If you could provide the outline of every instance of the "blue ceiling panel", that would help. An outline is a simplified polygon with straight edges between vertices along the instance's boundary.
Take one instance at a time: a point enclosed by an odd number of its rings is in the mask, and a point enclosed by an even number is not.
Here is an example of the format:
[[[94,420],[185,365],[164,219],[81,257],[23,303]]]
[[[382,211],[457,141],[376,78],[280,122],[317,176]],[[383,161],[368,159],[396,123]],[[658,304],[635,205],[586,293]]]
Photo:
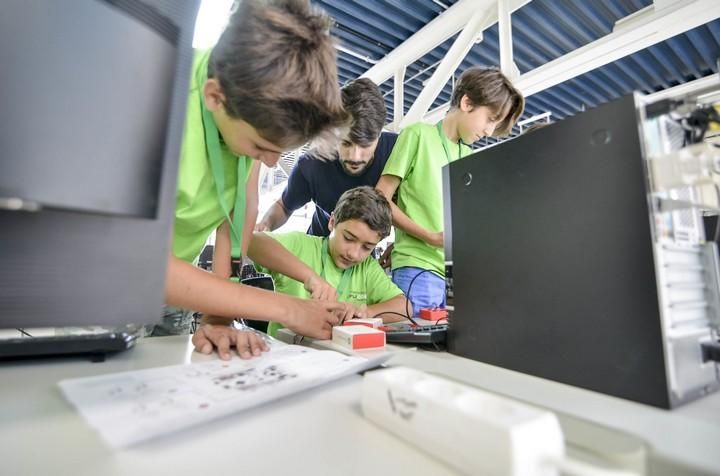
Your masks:
[[[649,93],[677,85],[718,72],[718,59],[720,55],[720,18],[570,80],[528,97],[525,118],[550,111],[555,121],[637,90]],[[514,59],[522,75],[611,33],[617,21],[652,5],[652,0],[534,0],[512,14]],[[342,85],[360,76],[377,62],[454,4],[458,0],[311,0],[334,18],[333,34],[343,48],[338,54],[339,81]],[[497,67],[499,63],[498,27],[496,23],[484,32],[482,41],[473,46],[443,90],[433,102],[433,108],[449,102],[454,80],[469,66]],[[453,43],[453,37],[425,54],[406,68],[404,91],[405,112],[410,107]],[[391,122],[393,106],[393,79],[379,86],[385,97]]]

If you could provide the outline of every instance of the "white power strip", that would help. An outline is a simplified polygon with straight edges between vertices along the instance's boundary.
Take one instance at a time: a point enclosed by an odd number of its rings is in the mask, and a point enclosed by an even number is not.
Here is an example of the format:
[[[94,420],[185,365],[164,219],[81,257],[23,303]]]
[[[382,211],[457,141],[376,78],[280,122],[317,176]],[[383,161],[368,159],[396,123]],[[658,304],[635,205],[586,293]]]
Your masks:
[[[564,444],[562,430],[554,414],[455,382],[404,367],[395,367],[364,374],[362,405],[364,416],[466,474],[510,475],[515,476],[553,476],[558,474],[557,466],[550,461],[564,459]]]
[[[628,472],[596,467],[566,458],[563,435],[559,422],[553,413],[465,385],[405,367],[392,368],[365,373],[362,394],[363,414],[370,420],[462,472],[473,475],[554,476],[560,473],[581,476],[615,476],[635,474]]]

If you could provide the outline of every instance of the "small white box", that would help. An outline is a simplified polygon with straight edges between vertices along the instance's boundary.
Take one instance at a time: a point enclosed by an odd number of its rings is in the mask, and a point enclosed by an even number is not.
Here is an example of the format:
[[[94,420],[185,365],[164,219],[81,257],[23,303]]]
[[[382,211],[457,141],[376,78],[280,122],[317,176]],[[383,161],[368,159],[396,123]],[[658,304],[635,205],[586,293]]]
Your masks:
[[[332,335],[332,342],[349,349],[356,350],[374,348],[383,348],[385,345],[385,332],[362,325],[354,325],[352,326],[337,326],[333,328]]]
[[[382,318],[364,318],[362,319],[351,319],[347,320],[342,324],[345,326],[360,325],[373,328],[378,328],[384,324]]]

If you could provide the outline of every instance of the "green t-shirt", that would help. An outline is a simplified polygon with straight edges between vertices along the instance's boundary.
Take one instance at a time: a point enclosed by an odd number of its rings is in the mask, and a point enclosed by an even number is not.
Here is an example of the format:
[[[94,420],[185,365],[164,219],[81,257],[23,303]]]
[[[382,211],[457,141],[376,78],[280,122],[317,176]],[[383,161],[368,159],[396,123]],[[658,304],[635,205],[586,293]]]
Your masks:
[[[193,63],[185,126],[179,167],[174,228],[173,233],[173,254],[184,261],[191,262],[197,258],[211,233],[227,218],[220,204],[206,147],[205,136],[201,107],[202,95],[201,89],[204,83],[210,50],[196,52]],[[225,179],[224,199],[230,210],[234,207],[238,185],[244,188],[254,161],[250,157],[233,155],[221,140],[223,168]],[[238,178],[237,160],[245,160],[247,176]],[[239,233],[242,229],[243,224],[239,223],[235,225]]]
[[[401,181],[397,191],[397,205],[407,216],[419,225],[433,232],[443,231],[442,167],[472,152],[465,144],[458,150],[458,144],[452,143],[437,125],[417,123],[406,128],[401,132],[382,173],[399,177]],[[410,266],[431,270],[444,277],[444,249],[432,246],[395,227],[395,242],[392,257],[392,269]]]
[[[348,269],[349,276],[343,289],[338,289],[338,300],[344,302],[350,302],[357,305],[372,305],[387,301],[403,293],[388,277],[375,259],[369,256],[366,260]],[[310,235],[300,232],[290,232],[288,233],[267,233],[291,253],[325,279],[330,284],[337,289],[343,274],[343,270],[337,267],[328,253],[324,263],[322,251],[324,238]],[[279,273],[260,267],[261,271],[271,274],[275,282],[275,291],[302,298],[309,299],[310,295],[304,288],[303,284]],[[268,334],[272,335],[283,326],[273,322],[268,328]]]

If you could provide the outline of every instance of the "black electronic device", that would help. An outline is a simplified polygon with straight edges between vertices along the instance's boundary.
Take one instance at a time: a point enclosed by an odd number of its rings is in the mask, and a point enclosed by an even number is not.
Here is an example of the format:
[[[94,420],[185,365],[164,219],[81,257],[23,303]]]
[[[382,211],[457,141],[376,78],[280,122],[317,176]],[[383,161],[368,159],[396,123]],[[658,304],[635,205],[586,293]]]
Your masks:
[[[102,361],[109,354],[128,350],[134,346],[138,335],[133,332],[119,331],[85,334],[48,336],[27,336],[12,338],[0,339],[0,360],[61,356],[82,354],[90,356],[93,361]]]
[[[271,291],[275,291],[274,281],[271,275],[256,271],[253,265],[247,265],[242,267],[242,278],[240,281],[242,284]],[[242,319],[249,327],[266,333],[269,324],[268,321],[264,321],[248,319]]]
[[[674,117],[645,120],[640,96],[628,96],[476,153],[449,165],[452,238],[455,312],[448,328],[448,350],[452,353],[505,368],[668,409],[719,388],[714,367],[701,361],[701,343],[711,341],[718,316],[717,252],[714,243],[705,243],[700,233],[687,233],[696,213],[685,198],[654,188],[671,168],[645,158],[644,150],[651,150],[653,160],[676,161],[678,145],[671,140],[676,126]],[[652,170],[660,171],[654,180],[648,179]]]
[[[446,345],[447,328],[447,324],[429,325],[422,326],[409,324],[384,325],[382,328],[386,335],[386,342],[392,344],[402,344],[425,345],[432,346],[438,349],[442,348]]]
[[[3,153],[0,169],[0,329],[97,325],[117,329],[129,323],[148,324],[158,321],[162,314],[165,274],[168,260],[178,167],[192,59],[192,35],[199,1],[145,0],[89,0],[73,2],[11,0],[0,4],[0,110],[6,118],[0,131]],[[7,340],[32,348],[41,345],[24,338]],[[109,350],[119,350],[115,341]]]

